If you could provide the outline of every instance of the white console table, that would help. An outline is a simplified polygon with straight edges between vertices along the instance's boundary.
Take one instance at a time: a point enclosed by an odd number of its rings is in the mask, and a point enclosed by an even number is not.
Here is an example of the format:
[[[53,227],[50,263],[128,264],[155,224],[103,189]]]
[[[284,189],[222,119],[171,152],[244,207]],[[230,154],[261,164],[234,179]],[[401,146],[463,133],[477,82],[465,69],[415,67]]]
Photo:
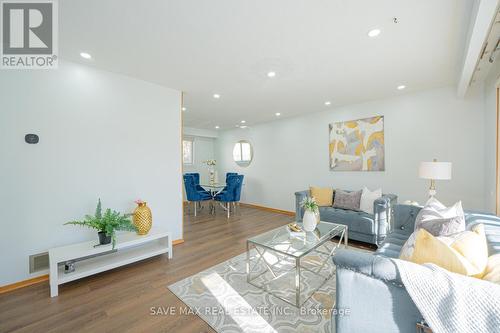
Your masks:
[[[98,242],[97,240],[49,249],[49,254],[50,276],[50,293],[52,298],[58,295],[58,286],[62,284],[138,261],[166,253],[168,253],[169,260],[172,256],[172,241],[170,233],[160,229],[153,227],[147,235],[138,235],[132,232],[122,233],[117,233],[116,238],[116,245],[114,251],[111,244],[94,247]],[[75,271],[68,273],[64,273],[64,263],[69,261],[74,261]]]

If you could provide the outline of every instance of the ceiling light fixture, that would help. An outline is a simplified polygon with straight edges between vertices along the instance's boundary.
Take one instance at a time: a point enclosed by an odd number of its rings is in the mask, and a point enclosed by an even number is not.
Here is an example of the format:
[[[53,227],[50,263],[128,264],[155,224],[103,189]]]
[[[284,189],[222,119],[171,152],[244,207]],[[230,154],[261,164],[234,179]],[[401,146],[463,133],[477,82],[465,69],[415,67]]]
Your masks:
[[[218,94],[213,94],[213,98],[218,99],[220,98],[220,95]]]
[[[379,29],[373,29],[368,32],[368,36],[373,38],[374,37],[378,36],[381,32],[381,30]]]
[[[220,128],[217,124],[215,127],[215,129],[219,129]]]
[[[326,101],[324,104],[327,106],[331,105],[331,102],[330,101]]]
[[[182,109],[181,107],[182,111],[186,111],[186,107],[182,107]]]
[[[239,127],[243,129],[244,129],[248,127],[246,125],[242,125],[242,126]]]
[[[241,120],[242,125],[243,124],[247,122],[245,120]]]
[[[83,52],[81,52],[80,55],[81,57],[88,60],[92,58],[92,57],[89,53]]]
[[[404,85],[400,85],[396,87],[398,88],[396,89],[401,90],[403,90],[407,87]]]
[[[274,114],[278,117],[281,116],[281,113],[278,112]]]
[[[276,72],[270,71],[272,72],[268,72],[267,75],[269,78],[272,78],[276,76]]]

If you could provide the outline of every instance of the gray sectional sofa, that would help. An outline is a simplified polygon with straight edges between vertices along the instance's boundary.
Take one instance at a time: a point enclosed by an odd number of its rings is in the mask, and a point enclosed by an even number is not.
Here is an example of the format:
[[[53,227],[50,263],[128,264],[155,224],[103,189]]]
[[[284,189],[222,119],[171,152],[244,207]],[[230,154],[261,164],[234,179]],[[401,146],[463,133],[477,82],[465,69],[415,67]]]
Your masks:
[[[412,333],[416,332],[416,323],[421,321],[422,317],[403,285],[398,271],[391,258],[398,258],[401,248],[413,231],[416,216],[421,208],[407,205],[395,205],[393,209],[394,215],[394,229],[386,238],[375,253],[369,253],[347,250],[338,250],[332,258],[336,266],[336,309],[349,309],[349,316],[332,316],[332,332],[341,333],[354,332],[393,333]],[[465,212],[467,229],[478,223],[484,223],[488,246],[489,256],[500,253],[500,218],[493,215],[475,212]]]
[[[320,207],[320,218],[322,221],[348,225],[348,235],[349,239],[361,241],[377,245],[382,243],[391,227],[391,222],[392,216],[391,209],[397,202],[397,196],[393,194],[385,194],[374,202],[374,214],[369,214],[365,212],[329,207]],[[300,191],[295,193],[296,199],[296,221],[301,223],[304,212],[300,205],[301,201],[310,194],[310,190]]]

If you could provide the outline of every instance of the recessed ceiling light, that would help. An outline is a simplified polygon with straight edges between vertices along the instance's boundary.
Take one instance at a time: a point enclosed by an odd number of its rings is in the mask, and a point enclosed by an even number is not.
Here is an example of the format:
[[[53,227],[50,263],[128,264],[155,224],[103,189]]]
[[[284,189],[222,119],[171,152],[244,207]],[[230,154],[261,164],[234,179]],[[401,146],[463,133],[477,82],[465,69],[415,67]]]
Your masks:
[[[406,86],[404,85],[400,85],[396,88],[399,90],[402,90],[406,88]]]
[[[381,30],[379,29],[373,29],[369,31],[368,34],[369,37],[374,37],[378,36],[381,32]]]
[[[327,106],[331,105],[331,102],[330,101],[326,101],[324,104]]]
[[[220,128],[217,124],[215,127],[215,129],[219,129]]]
[[[213,98],[218,99],[220,98],[220,95],[218,94],[213,94]]]
[[[186,107],[182,107],[182,109],[181,107],[182,111],[186,111]]]
[[[268,72],[267,75],[269,78],[272,78],[276,76],[276,72],[270,71],[272,72]]]
[[[247,122],[245,120],[241,120],[242,125],[243,124]]]
[[[244,129],[248,127],[246,125],[242,125],[242,126],[239,127],[243,129]]]
[[[278,112],[274,114],[278,117],[281,116],[281,113]]]
[[[92,57],[89,53],[83,52],[81,52],[80,55],[82,58],[87,59],[91,59]]]

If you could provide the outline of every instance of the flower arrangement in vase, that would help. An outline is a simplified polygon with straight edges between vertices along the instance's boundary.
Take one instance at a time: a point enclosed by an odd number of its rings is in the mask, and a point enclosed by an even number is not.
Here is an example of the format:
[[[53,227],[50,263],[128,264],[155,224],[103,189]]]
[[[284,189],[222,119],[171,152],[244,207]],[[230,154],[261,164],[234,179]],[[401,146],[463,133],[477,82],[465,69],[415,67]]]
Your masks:
[[[318,222],[319,212],[319,207],[315,199],[311,197],[306,197],[301,203],[301,207],[304,207],[303,226],[304,230],[309,232],[315,230]]]
[[[207,165],[209,168],[209,180],[210,184],[215,184],[216,182],[216,170],[215,172],[216,160],[214,159],[210,159],[202,162]]]

